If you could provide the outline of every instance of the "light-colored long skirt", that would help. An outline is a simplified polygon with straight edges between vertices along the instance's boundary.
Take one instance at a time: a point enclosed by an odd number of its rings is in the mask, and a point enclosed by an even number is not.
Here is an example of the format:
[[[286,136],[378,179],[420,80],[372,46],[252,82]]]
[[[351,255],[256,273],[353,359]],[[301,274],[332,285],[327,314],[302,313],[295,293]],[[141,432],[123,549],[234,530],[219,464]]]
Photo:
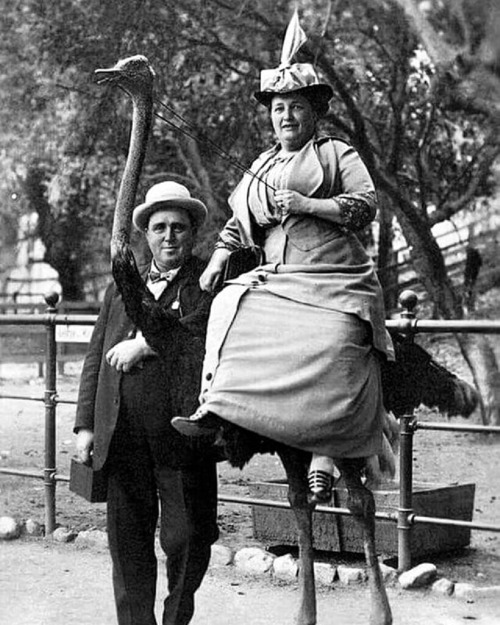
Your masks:
[[[382,403],[379,361],[370,339],[371,326],[354,315],[315,307],[277,296],[262,288],[245,289],[237,285],[229,285],[214,300],[210,319],[201,398],[205,408],[227,420],[262,435],[297,448],[337,458],[348,457],[364,457],[379,453],[382,442]]]

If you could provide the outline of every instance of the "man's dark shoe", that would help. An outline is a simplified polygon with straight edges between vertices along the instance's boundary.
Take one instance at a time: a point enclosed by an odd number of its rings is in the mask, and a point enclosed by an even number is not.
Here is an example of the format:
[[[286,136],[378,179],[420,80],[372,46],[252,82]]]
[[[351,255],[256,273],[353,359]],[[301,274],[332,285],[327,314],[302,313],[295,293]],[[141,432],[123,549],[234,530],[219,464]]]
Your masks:
[[[211,438],[215,439],[221,428],[221,419],[216,415],[210,412],[205,412],[199,410],[189,417],[184,417],[178,416],[173,418],[171,422],[173,427],[180,433],[186,436]]]

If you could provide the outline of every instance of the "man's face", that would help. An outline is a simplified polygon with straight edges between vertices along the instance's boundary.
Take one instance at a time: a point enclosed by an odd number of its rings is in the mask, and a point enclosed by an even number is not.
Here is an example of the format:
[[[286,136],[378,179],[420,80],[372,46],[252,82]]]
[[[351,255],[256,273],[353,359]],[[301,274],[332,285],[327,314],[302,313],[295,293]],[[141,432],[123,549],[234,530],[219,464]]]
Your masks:
[[[188,213],[183,209],[168,208],[155,211],[151,216],[146,231],[146,238],[156,264],[161,271],[167,271],[178,267],[183,264],[184,260],[191,255],[195,239],[195,233]]]

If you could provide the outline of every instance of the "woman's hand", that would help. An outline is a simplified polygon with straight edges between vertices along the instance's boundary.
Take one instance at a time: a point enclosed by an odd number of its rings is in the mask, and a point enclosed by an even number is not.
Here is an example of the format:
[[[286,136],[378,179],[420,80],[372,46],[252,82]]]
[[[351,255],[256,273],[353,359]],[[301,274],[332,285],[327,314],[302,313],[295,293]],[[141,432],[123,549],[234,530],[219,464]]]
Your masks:
[[[200,277],[199,283],[202,290],[213,293],[220,283],[223,278],[224,271],[226,267],[230,253],[229,249],[223,248],[217,248],[214,252],[206,268]]]
[[[274,196],[276,204],[280,212],[283,217],[289,214],[302,214],[310,212],[310,198],[307,197],[295,191],[287,189],[283,189],[281,190],[276,190]]]
[[[292,214],[306,214],[317,217],[338,225],[343,225],[343,216],[339,204],[335,198],[310,198],[292,190],[285,189],[283,190],[276,190],[274,196],[277,206],[280,211],[282,217]]]

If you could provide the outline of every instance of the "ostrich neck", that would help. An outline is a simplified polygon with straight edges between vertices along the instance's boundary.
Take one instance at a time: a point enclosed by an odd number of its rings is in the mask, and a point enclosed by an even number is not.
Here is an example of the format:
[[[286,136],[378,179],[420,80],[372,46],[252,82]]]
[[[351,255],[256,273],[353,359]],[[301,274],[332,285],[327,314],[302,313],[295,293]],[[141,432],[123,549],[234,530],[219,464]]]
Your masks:
[[[129,149],[116,203],[113,224],[111,242],[111,259],[115,257],[117,248],[129,243],[132,216],[139,179],[145,155],[152,116],[152,94],[146,93],[132,96],[133,110]]]

